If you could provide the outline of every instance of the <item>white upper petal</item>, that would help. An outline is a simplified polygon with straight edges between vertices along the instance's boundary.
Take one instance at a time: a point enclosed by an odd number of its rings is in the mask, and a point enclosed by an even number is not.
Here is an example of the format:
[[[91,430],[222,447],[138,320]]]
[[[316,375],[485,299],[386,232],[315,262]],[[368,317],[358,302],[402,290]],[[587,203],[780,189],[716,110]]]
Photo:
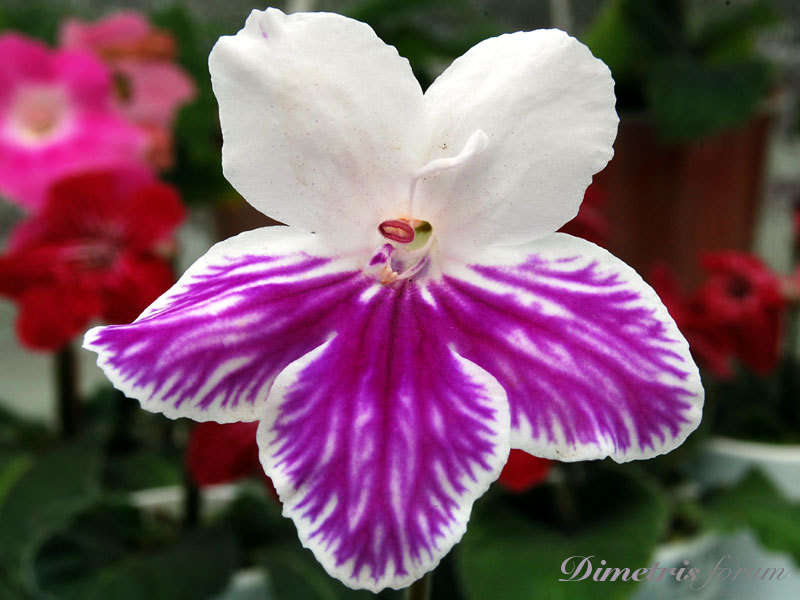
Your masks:
[[[489,137],[486,148],[463,165],[428,177],[418,184],[415,217],[430,220],[447,250],[472,251],[488,244],[506,245],[525,242],[552,232],[575,216],[592,175],[602,169],[611,157],[618,119],[615,109],[614,85],[608,68],[582,44],[559,30],[539,30],[504,35],[481,42],[452,64],[427,90],[425,98],[433,130],[431,161],[457,153],[478,129]]]
[[[329,13],[299,13],[288,16],[275,9],[252,12],[243,29],[234,36],[221,37],[213,49],[209,61],[213,87],[219,103],[223,138],[223,171],[231,183],[255,207],[270,216],[298,228],[336,238],[338,250],[373,240],[375,228],[383,220],[397,217],[398,207],[408,208],[411,176],[424,163],[429,130],[421,90],[406,59],[400,57],[394,48],[383,43],[368,25]]]

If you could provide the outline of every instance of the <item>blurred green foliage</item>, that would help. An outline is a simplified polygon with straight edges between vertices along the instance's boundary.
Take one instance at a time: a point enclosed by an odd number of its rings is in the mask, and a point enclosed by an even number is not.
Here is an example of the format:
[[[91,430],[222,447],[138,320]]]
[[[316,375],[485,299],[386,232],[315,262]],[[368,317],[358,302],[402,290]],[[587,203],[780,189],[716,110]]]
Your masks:
[[[504,33],[502,26],[468,0],[407,0],[401,3],[394,0],[361,0],[345,10],[347,16],[368,23],[382,40],[396,47],[400,55],[408,59],[423,89],[428,87],[444,67],[482,40]]]
[[[214,596],[226,587],[236,564],[236,550],[229,532],[212,527],[177,535],[169,522],[161,521],[123,502],[106,501],[95,505],[77,515],[57,531],[46,537],[33,554],[31,569],[37,588],[59,599],[70,600],[193,600]]]
[[[524,496],[516,497],[496,493],[479,501],[459,552],[461,571],[468,597],[474,600],[496,597],[506,600],[528,600],[532,598],[579,600],[589,597],[599,600],[621,600],[631,595],[634,584],[620,580],[599,585],[594,581],[559,582],[558,578],[569,578],[561,571],[562,563],[571,556],[591,557],[595,568],[600,567],[603,559],[612,567],[633,569],[647,566],[656,545],[664,535],[668,519],[667,507],[659,488],[635,468],[586,468],[582,465],[564,465],[562,474],[578,472],[582,477],[569,481],[539,486]]]
[[[755,36],[760,30],[777,22],[779,17],[766,1],[730,5],[713,12],[689,12],[690,4],[679,0],[654,0],[647,2],[632,0],[608,0],[594,22],[581,38],[591,50],[609,66],[615,79],[618,108],[622,110],[649,110],[662,139],[672,142],[698,139],[744,122],[754,114],[767,96],[774,81],[774,73],[770,64],[755,52]]]
[[[177,3],[155,11],[151,16],[154,23],[168,31],[176,38],[179,50],[178,61],[189,73],[196,85],[197,95],[193,101],[181,109],[175,127],[175,168],[166,174],[166,178],[180,189],[185,200],[191,204],[213,202],[234,192],[222,173],[221,162],[222,135],[219,123],[217,102],[212,90],[208,68],[208,57],[213,45],[220,36],[235,33],[224,29],[220,24],[195,18],[185,4]]]
[[[788,501],[764,474],[758,471],[751,471],[745,477],[732,487],[719,490],[711,496],[707,504],[705,514],[708,528],[726,532],[733,532],[745,529],[752,530],[766,548],[789,554],[800,565],[800,503]]]

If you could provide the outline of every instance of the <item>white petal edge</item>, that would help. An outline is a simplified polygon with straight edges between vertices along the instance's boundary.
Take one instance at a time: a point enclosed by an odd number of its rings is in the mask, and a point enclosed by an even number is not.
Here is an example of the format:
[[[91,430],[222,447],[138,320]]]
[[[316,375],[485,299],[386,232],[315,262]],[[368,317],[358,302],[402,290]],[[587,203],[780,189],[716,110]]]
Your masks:
[[[417,204],[422,210],[416,217],[430,221],[447,251],[474,254],[481,246],[519,244],[549,234],[575,216],[593,174],[602,169],[612,156],[618,121],[615,109],[614,83],[608,68],[581,43],[560,30],[537,30],[503,35],[483,41],[454,62],[426,91],[425,97],[433,129],[430,160],[441,158],[462,147],[474,132],[482,129],[489,138],[488,147],[465,165],[419,182]]]
[[[264,11],[253,10],[241,32],[220,38],[209,57],[213,88],[219,102],[223,139],[223,171],[228,179],[247,201],[264,213],[287,224],[331,238],[340,252],[355,244],[371,243],[379,223],[409,209],[412,176],[424,162],[428,130],[421,90],[406,59],[400,57],[395,49],[381,41],[367,24],[331,13],[296,13],[288,16],[273,7]]]
[[[286,255],[286,259],[277,260],[270,266],[292,265],[301,254],[325,258],[328,251],[315,235],[284,226],[262,228],[245,232],[216,244],[194,263],[172,287],[154,302],[134,321],[133,325],[157,314],[186,293],[189,286],[229,260],[245,256]],[[111,363],[111,355],[100,341],[103,330],[118,326],[99,326],[91,329],[85,334],[83,347],[98,354],[97,363],[114,387],[129,397],[137,399],[145,410],[163,414],[172,419],[186,417],[199,421],[213,421],[224,423],[258,420],[261,414],[260,401],[251,405],[243,403],[236,408],[221,410],[215,402],[211,408],[201,410],[190,407],[175,408],[169,401],[165,401],[162,392],[153,394],[153,385],[140,386],[135,384]],[[332,260],[308,274],[317,277],[346,270],[351,266],[346,262]],[[210,301],[194,306],[190,310],[196,315],[204,315],[212,322],[215,308],[214,302]],[[199,377],[218,377],[223,374],[216,370],[213,374],[201,373]],[[270,380],[263,393],[263,401],[266,401]],[[246,266],[235,271],[239,273],[247,272]],[[130,348],[125,352],[135,352],[136,348]],[[223,370],[228,366],[223,363],[219,368]],[[292,277],[285,277],[285,281],[292,281]],[[236,293],[235,289],[226,292]],[[280,278],[273,278],[277,283]]]
[[[610,458],[619,463],[648,459],[670,452],[682,444],[700,424],[705,393],[698,368],[692,356],[687,342],[657,294],[635,270],[603,248],[585,240],[563,233],[555,233],[530,243],[513,247],[497,247],[484,249],[478,266],[517,266],[526,256],[537,255],[556,260],[568,257],[577,257],[577,261],[571,265],[570,270],[597,263],[600,273],[619,275],[619,288],[637,292],[641,298],[630,306],[645,306],[653,309],[652,318],[665,325],[665,334],[672,342],[657,346],[674,351],[679,357],[669,361],[670,365],[683,369],[687,374],[684,380],[669,376],[664,376],[664,383],[679,384],[693,394],[687,400],[691,406],[684,414],[688,422],[682,425],[678,434],[653,448],[641,449],[634,429],[627,423],[633,436],[629,449],[620,451],[612,438],[604,438],[600,444],[570,445],[566,443],[562,428],[556,427],[556,442],[552,443],[543,437],[535,438],[529,425],[511,430],[511,447],[523,450],[535,456],[566,462],[570,462]],[[480,276],[466,264],[449,260],[444,267],[446,274],[475,285],[517,297],[517,289],[505,287]],[[528,303],[538,301],[535,297],[517,298]]]

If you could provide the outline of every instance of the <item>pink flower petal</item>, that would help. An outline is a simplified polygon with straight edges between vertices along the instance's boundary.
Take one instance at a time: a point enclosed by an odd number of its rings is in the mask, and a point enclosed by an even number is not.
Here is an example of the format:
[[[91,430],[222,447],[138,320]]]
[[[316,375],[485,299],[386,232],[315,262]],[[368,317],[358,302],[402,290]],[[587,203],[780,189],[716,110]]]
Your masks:
[[[56,180],[88,169],[105,168],[143,162],[146,139],[144,133],[117,115],[112,107],[110,72],[90,54],[73,51],[50,51],[40,43],[14,34],[0,35],[0,53],[3,57],[3,65],[0,69],[0,193],[23,206],[35,210],[43,204],[48,187]]]

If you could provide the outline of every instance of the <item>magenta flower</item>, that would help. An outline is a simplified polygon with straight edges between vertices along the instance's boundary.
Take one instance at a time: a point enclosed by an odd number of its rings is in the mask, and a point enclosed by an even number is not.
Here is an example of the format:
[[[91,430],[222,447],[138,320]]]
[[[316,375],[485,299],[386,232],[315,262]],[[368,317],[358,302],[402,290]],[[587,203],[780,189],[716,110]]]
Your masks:
[[[169,133],[178,109],[193,98],[196,92],[193,82],[184,70],[174,62],[176,51],[174,39],[167,33],[153,28],[144,15],[131,11],[123,11],[94,23],[85,23],[75,19],[68,19],[63,25],[60,32],[61,42],[64,47],[92,51],[113,69],[115,80],[115,105],[130,120],[142,126],[149,135],[151,157],[171,155],[171,141]],[[163,157],[154,161],[160,163],[171,161]]]
[[[61,177],[94,168],[105,168],[142,160],[145,138],[139,129],[129,124],[116,114],[111,104],[111,77],[107,69],[92,56],[84,52],[66,51],[52,51],[39,42],[12,33],[0,36],[0,53],[3,63],[0,73],[0,193],[27,208],[36,209],[42,204],[50,184]]]
[[[558,30],[522,32],[486,40],[461,57],[423,94],[407,63],[364,24],[333,14],[284,14],[274,9],[253,12],[238,35],[220,38],[210,57],[211,78],[221,108],[224,174],[253,205],[290,226],[253,230],[216,245],[132,324],[92,329],[85,339],[113,384],[150,410],[205,421],[259,421],[260,458],[300,536],[329,573],[356,588],[405,587],[431,569],[463,535],[473,502],[499,475],[512,447],[540,457],[569,461],[612,457],[619,462],[656,456],[679,445],[700,421],[703,390],[687,344],[655,294],[634,271],[594,244],[554,231],[575,215],[591,176],[610,160],[618,120],[610,71],[581,44]]]

